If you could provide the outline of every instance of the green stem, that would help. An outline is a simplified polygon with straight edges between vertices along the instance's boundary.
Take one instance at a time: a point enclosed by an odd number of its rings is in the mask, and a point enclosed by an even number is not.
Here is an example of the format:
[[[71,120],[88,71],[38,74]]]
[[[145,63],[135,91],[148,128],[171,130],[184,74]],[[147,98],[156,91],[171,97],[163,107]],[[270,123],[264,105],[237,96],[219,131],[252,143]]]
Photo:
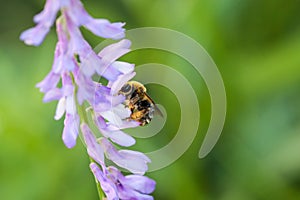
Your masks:
[[[82,122],[84,122],[88,124],[89,124],[88,115],[87,117],[86,109],[84,105],[85,104],[79,105],[77,101],[76,104],[76,105],[78,112],[79,116]],[[96,184],[99,197],[99,200],[106,200],[105,195],[101,187],[100,183],[95,176],[95,180]],[[90,160],[91,162],[95,162],[94,161],[91,157]],[[84,145],[84,140],[82,140],[82,141]]]

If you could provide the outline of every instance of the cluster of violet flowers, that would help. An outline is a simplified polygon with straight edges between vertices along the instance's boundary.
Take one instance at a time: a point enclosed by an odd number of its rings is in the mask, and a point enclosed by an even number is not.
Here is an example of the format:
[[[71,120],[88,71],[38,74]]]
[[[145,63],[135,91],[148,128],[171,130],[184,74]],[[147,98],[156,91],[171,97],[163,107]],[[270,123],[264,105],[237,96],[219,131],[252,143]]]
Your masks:
[[[126,62],[116,61],[120,57],[129,52],[130,41],[125,39],[105,47],[100,53],[96,54],[81,34],[80,27],[84,27],[99,37],[119,40],[125,36],[124,23],[111,23],[105,19],[96,19],[89,15],[79,0],[47,0],[44,9],[34,17],[35,26],[23,32],[20,37],[27,45],[39,46],[56,20],[57,41],[52,68],[49,73],[37,86],[44,95],[43,102],[58,100],[55,119],[59,120],[65,113],[64,126],[62,137],[64,144],[69,148],[75,147],[78,135],[81,130],[91,161],[90,167],[104,194],[106,199],[111,200],[123,199],[128,200],[149,200],[154,198],[150,194],[155,190],[155,181],[143,175],[148,170],[147,163],[151,161],[147,156],[140,152],[129,150],[119,150],[116,145],[127,147],[134,145],[136,140],[121,130],[138,126],[139,122],[127,120],[131,112],[123,104],[125,97],[117,94],[124,84],[135,76],[134,65]],[[91,79],[95,75],[108,79],[108,84],[104,85]],[[121,173],[121,169],[125,169],[132,173],[126,176]],[[114,166],[107,166],[107,160],[113,161]],[[57,18],[59,10],[61,15]],[[94,125],[98,130],[92,129]]]

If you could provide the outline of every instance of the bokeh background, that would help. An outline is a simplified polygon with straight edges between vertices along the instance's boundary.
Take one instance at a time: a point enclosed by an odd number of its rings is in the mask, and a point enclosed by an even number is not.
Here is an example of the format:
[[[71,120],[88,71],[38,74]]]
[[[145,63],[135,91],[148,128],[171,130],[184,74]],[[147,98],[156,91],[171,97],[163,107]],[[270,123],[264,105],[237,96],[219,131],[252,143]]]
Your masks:
[[[225,0],[221,1],[215,0],[102,0],[96,1],[84,0],[85,7],[93,16],[107,18],[113,21],[125,21],[127,29],[150,26],[170,28],[181,32],[193,38],[205,47],[217,65],[223,78],[227,93],[228,107],[226,122],[220,139],[211,153],[203,159],[198,159],[198,152],[209,123],[210,115],[210,100],[208,91],[201,77],[195,76],[190,65],[179,57],[155,50],[144,50],[131,53],[123,59],[138,64],[155,62],[169,65],[178,70],[189,79],[198,97],[201,111],[201,121],[198,133],[193,143],[183,156],[169,167],[147,174],[158,182],[154,195],[155,199],[170,200],[188,199],[207,200],[237,200],[300,199],[300,74],[300,0]],[[45,76],[51,67],[56,39],[54,28],[40,47],[27,47],[18,39],[20,32],[33,25],[32,16],[42,9],[45,1],[31,0],[2,1],[0,9],[0,176],[0,200],[51,200],[55,199],[68,200],[98,199],[93,176],[88,167],[89,160],[79,139],[77,146],[71,150],[64,147],[61,137],[63,122],[53,120],[56,102],[42,104],[42,95],[34,85]],[[174,137],[180,118],[180,108],[175,96],[168,89],[155,85],[149,85],[149,94],[157,101],[165,106],[169,116],[165,126],[160,133],[149,139],[138,139],[138,144],[134,148],[146,152],[165,145]],[[83,30],[85,37],[95,47],[101,40],[87,31]]]

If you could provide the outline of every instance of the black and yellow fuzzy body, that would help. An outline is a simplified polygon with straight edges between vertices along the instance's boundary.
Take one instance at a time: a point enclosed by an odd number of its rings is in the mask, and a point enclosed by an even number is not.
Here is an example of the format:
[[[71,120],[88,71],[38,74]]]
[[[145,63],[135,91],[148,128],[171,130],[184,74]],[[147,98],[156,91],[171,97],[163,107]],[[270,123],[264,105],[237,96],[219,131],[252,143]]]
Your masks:
[[[143,126],[149,123],[152,119],[156,110],[161,115],[162,115],[153,101],[146,92],[146,89],[144,85],[136,81],[129,81],[123,86],[119,92],[119,94],[123,94],[126,98],[125,102],[125,106],[129,108],[131,112],[130,119],[133,120],[140,122],[140,126]]]

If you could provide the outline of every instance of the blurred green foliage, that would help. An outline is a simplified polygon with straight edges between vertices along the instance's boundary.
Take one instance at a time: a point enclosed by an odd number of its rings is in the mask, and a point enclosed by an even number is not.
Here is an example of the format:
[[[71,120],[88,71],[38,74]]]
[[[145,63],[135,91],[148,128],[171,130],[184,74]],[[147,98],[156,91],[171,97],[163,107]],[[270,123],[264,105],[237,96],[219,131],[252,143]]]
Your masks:
[[[231,200],[274,199],[300,199],[300,122],[300,95],[299,91],[300,77],[300,0],[279,0],[275,1],[261,0],[177,0],[151,0],[102,0],[96,1],[84,0],[87,9],[93,16],[107,18],[113,21],[125,21],[127,29],[149,26],[171,28],[190,36],[204,46],[216,63],[223,77],[228,99],[228,111],[225,127],[220,139],[213,151],[204,159],[199,160],[197,154],[209,123],[210,113],[210,103],[209,94],[200,76],[196,78],[188,63],[177,57],[160,51],[148,50],[138,51],[124,58],[137,64],[154,62],[167,64],[181,71],[190,81],[197,93],[201,110],[201,121],[198,134],[192,145],[182,157],[169,167],[147,174],[158,182],[154,195],[156,199],[170,200],[179,199]],[[40,47],[26,47],[18,38],[21,31],[33,25],[32,16],[42,9],[44,1],[31,0],[25,1],[14,0],[3,3],[0,13],[0,42],[0,90],[1,94],[0,111],[0,199],[14,200],[55,199],[67,200],[98,199],[94,179],[88,168],[89,161],[84,148],[80,141],[74,149],[66,149],[61,140],[62,121],[57,122],[53,120],[56,103],[42,104],[42,95],[35,87],[36,83],[42,79],[51,68],[56,37],[53,29]],[[176,131],[178,121],[177,117],[169,117],[165,129],[149,140],[139,139],[136,149],[150,151],[169,142]],[[179,107],[174,96],[168,91],[155,85],[149,85],[149,91],[152,96],[166,106],[168,113],[179,113]],[[83,29],[85,37],[95,47],[101,40]]]

